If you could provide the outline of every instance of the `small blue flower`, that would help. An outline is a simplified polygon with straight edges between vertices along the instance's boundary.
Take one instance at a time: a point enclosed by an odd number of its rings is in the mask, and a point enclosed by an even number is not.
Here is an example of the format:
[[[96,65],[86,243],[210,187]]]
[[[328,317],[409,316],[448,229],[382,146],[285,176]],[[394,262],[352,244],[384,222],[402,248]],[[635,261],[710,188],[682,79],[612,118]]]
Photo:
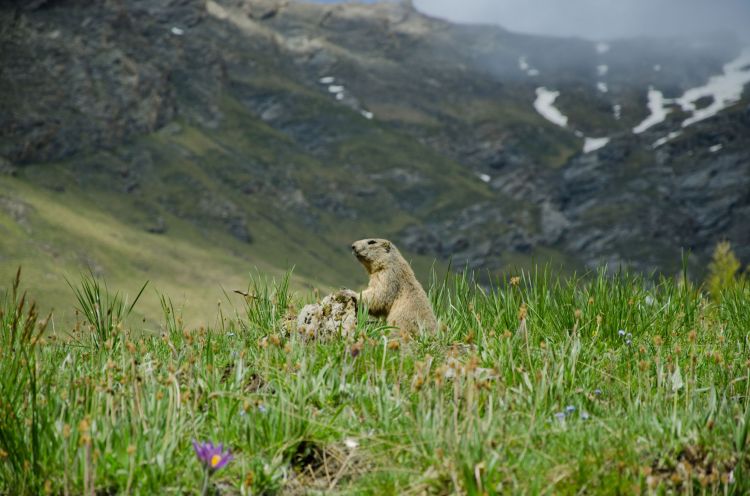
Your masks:
[[[264,404],[259,404],[258,406],[258,410],[262,413],[265,414],[267,413],[267,409]]]
[[[629,333],[629,331],[626,335],[626,336],[628,339],[632,339],[632,333]]]
[[[598,396],[600,396],[602,394],[602,390],[598,388],[594,390],[594,394]]]
[[[564,421],[565,417],[565,413],[563,412],[558,412],[554,414],[554,417],[559,421]]]
[[[584,421],[589,419],[590,417],[589,413],[585,411],[581,411],[580,416],[581,419],[584,420]]]
[[[568,414],[573,413],[576,409],[576,407],[572,405],[567,405],[565,409],[566,414]]]
[[[626,335],[626,331],[622,329],[621,329],[619,330],[618,331],[618,335],[622,337]]]
[[[632,345],[632,341],[631,339],[627,339],[626,342],[626,343],[628,346]]]

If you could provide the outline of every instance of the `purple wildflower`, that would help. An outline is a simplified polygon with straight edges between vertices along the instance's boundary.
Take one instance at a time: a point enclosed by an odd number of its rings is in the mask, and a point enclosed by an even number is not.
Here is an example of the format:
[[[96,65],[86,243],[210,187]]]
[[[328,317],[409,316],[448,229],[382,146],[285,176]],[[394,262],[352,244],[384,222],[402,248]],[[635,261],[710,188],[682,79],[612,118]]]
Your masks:
[[[222,443],[215,445],[211,442],[202,442],[200,443],[193,439],[193,445],[196,455],[205,468],[211,472],[215,472],[225,466],[233,457],[228,449],[224,450],[224,447]]]
[[[565,420],[565,413],[563,412],[558,412],[554,414],[554,416],[557,420],[561,422]]]
[[[589,419],[590,418],[590,414],[589,413],[585,411],[581,411],[580,416],[581,419],[584,420],[584,421]]]
[[[594,390],[594,394],[598,396],[602,394],[602,390],[598,388]]]
[[[565,411],[566,415],[572,413],[576,410],[576,407],[572,405],[568,405],[567,407],[566,405]]]
[[[626,331],[622,329],[618,330],[618,334],[621,338],[622,337],[626,335]]]

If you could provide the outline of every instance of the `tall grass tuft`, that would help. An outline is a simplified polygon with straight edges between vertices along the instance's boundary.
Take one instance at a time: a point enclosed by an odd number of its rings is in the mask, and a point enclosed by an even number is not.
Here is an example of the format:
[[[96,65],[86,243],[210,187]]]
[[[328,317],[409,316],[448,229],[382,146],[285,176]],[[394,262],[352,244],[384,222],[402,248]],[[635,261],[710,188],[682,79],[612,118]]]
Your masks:
[[[50,378],[55,370],[39,362],[36,349],[49,319],[40,320],[36,304],[28,301],[26,292],[20,292],[21,269],[19,268],[8,292],[4,294],[0,311],[0,449],[1,455],[0,474],[22,493],[41,491],[39,475],[46,473],[55,466],[45,466],[46,442],[53,418],[49,416],[42,402],[50,387]]]
[[[143,285],[130,305],[127,304],[127,299],[122,297],[119,292],[111,293],[107,287],[106,283],[101,283],[93,274],[81,275],[80,286],[74,287],[68,280],[68,284],[74,292],[78,304],[78,308],[90,326],[92,343],[97,349],[108,343],[112,346],[116,345],[119,340],[122,325],[140,298],[147,285],[148,281]]]

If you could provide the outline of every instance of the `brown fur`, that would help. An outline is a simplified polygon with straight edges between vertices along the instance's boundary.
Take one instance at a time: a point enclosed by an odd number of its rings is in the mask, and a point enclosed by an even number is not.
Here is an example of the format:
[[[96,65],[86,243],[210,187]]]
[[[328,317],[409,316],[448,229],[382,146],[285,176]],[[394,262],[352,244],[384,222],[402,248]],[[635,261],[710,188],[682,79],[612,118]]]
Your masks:
[[[437,328],[437,322],[428,298],[410,266],[397,249],[390,241],[383,239],[363,239],[353,243],[352,248],[355,255],[365,268],[370,276],[369,285],[361,294],[362,299],[367,306],[371,315],[378,317],[385,317],[388,324],[407,332],[414,333],[421,329],[433,331]]]

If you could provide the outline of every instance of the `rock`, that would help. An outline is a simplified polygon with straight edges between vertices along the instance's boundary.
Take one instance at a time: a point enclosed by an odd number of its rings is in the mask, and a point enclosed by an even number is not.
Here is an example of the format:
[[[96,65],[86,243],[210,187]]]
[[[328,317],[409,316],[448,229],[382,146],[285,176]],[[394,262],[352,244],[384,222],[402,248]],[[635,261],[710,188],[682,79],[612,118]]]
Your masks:
[[[570,224],[570,223],[563,213],[556,208],[549,202],[545,202],[542,204],[541,215],[541,225],[543,234],[546,242],[552,244],[558,241]]]
[[[154,234],[163,234],[167,232],[167,227],[164,218],[159,215],[155,220],[154,224],[146,228],[147,232]]]
[[[0,156],[0,175],[6,175],[15,176],[17,173],[17,169],[11,162],[4,158]]]
[[[349,290],[342,290],[326,296],[320,303],[306,305],[301,311],[297,320],[297,330],[305,339],[314,340],[312,339],[326,340],[334,338],[352,338],[356,330],[357,320],[357,303],[356,294]]]

